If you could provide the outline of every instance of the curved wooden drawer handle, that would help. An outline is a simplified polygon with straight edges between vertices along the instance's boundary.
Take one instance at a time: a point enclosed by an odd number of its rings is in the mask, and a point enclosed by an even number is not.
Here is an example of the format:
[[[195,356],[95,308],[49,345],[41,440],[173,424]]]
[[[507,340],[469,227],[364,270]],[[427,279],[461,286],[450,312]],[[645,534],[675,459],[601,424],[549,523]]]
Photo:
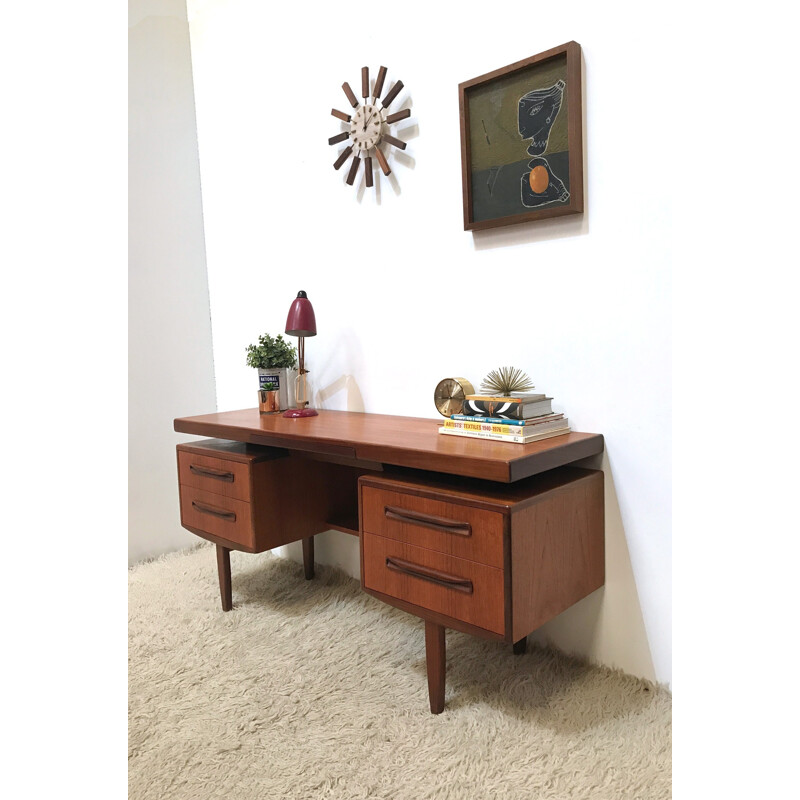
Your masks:
[[[452,575],[395,557],[386,557],[386,567],[391,570],[428,581],[468,594],[473,594],[473,584],[471,580]]]
[[[191,506],[199,512],[215,516],[228,521],[235,522],[236,518],[235,512],[220,509],[193,501],[192,500]]]
[[[233,482],[235,477],[233,473],[220,470],[216,470],[208,467],[203,467],[192,465],[189,466],[190,472],[198,476],[207,477],[228,482]]]
[[[384,506],[384,513],[387,518],[404,523],[417,525],[430,528],[442,532],[468,536],[472,534],[471,523],[463,522],[396,507]]]

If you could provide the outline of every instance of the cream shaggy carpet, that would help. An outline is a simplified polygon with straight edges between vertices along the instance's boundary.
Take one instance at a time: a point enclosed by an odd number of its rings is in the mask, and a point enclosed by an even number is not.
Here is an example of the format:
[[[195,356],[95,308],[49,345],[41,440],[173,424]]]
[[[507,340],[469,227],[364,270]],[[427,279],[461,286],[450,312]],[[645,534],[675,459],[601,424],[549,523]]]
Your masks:
[[[668,798],[671,793],[671,696],[667,691],[626,675],[587,665],[550,650],[530,647],[527,655],[513,656],[510,646],[486,642],[449,630],[446,708],[438,717],[428,712],[423,622],[362,594],[358,582],[341,572],[318,564],[316,579],[305,582],[300,565],[276,556],[232,553],[234,611],[220,610],[214,548],[206,545],[132,568],[129,573],[129,796],[131,800],[327,798],[384,798],[391,800],[518,798],[605,800]]]

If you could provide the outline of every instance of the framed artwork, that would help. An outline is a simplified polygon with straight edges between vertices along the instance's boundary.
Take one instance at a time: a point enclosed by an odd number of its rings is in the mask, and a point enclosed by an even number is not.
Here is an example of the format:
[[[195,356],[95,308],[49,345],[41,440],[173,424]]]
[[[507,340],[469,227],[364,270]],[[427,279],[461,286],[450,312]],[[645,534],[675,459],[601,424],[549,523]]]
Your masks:
[[[574,41],[459,84],[464,230],[480,230],[583,212],[583,171],[581,53],[580,45]]]

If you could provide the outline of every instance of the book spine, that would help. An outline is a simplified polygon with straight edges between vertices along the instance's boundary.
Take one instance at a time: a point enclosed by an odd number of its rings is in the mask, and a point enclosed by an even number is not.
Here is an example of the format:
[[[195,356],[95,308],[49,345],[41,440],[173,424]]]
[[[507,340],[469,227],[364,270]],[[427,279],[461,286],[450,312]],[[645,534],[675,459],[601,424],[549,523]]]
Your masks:
[[[471,421],[496,424],[505,424],[517,426],[521,426],[525,424],[526,420],[512,419],[508,419],[499,417],[475,415],[463,414],[455,414],[451,416],[451,420],[464,421]]]
[[[478,431],[448,428],[442,426],[438,429],[441,434],[461,436],[471,438],[478,438],[517,443],[524,443],[525,439],[520,435],[499,434],[483,431]]]
[[[469,400],[485,402],[502,403],[516,403],[520,404],[524,401],[521,397],[501,396],[465,395],[465,399]]]
[[[516,443],[528,443],[562,435],[569,433],[572,430],[568,426],[541,433],[537,435],[527,437],[520,435],[514,435],[496,434],[488,432],[478,431],[468,431],[449,428],[442,426],[438,429],[440,434],[470,438],[475,438],[490,439],[494,441],[500,441]]]
[[[563,413],[558,414],[545,414],[540,417],[533,417],[526,419],[510,419],[498,417],[463,414],[454,414],[450,416],[452,420],[479,422],[497,424],[519,426],[530,426],[563,418]]]
[[[470,431],[483,431],[507,436],[512,435],[523,435],[523,428],[517,424],[509,425],[476,421],[465,421],[448,419],[444,423],[444,427],[448,429]]]
[[[492,416],[508,420],[512,419],[517,420],[523,419],[522,406],[521,404],[498,403],[468,400],[463,405],[462,413],[472,416]]]

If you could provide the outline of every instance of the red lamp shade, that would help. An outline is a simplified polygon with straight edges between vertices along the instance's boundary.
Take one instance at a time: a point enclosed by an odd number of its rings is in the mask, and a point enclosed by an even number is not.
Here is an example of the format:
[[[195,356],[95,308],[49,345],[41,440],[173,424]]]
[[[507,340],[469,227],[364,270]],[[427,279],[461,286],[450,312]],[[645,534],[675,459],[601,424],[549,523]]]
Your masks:
[[[314,311],[305,291],[299,291],[296,298],[291,305],[287,318],[285,329],[285,333],[291,335],[301,337],[306,337],[315,336],[317,331]]]

